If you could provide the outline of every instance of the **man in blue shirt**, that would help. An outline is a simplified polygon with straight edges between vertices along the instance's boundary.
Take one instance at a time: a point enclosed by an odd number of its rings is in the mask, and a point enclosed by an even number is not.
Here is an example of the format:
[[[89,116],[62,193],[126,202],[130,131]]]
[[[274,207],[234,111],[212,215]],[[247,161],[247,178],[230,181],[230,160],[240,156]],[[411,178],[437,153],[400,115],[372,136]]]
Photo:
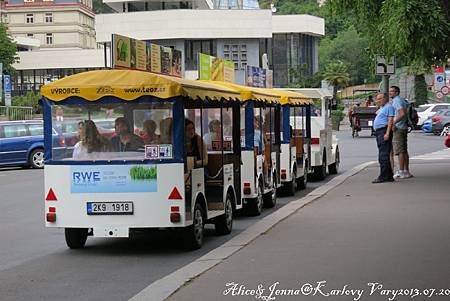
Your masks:
[[[388,97],[382,93],[377,95],[376,100],[380,108],[377,112],[377,115],[374,121],[373,126],[375,132],[377,144],[379,152],[379,157],[378,157],[380,168],[380,175],[372,183],[394,182],[392,167],[390,160],[390,155],[392,151],[392,143],[391,134],[392,130],[395,111],[392,105],[388,103]]]
[[[394,124],[393,145],[394,155],[398,156],[399,160],[399,170],[394,176],[394,178],[408,178],[412,177],[409,171],[409,156],[407,148],[407,136],[408,132],[407,117],[407,111],[408,103],[404,99],[399,96],[400,92],[399,87],[395,86],[391,86],[389,91],[389,95],[392,99],[392,105],[395,110]]]

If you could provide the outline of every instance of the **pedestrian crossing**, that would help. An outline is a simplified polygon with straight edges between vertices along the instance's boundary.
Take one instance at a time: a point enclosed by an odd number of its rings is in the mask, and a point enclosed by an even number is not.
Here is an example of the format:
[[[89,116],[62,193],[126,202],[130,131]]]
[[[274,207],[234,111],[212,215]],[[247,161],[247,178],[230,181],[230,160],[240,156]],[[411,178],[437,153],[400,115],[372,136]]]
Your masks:
[[[450,160],[450,148],[448,148],[442,150],[426,154],[412,157],[411,159],[420,160]]]

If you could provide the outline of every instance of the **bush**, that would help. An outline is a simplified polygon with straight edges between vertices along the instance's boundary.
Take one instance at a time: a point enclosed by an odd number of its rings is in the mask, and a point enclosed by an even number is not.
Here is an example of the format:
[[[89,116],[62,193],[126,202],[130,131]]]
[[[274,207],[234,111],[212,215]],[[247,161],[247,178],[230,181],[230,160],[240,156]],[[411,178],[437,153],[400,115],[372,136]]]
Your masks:
[[[35,93],[31,91],[28,91],[27,94],[21,96],[17,96],[12,98],[12,105],[15,106],[32,107],[33,109],[33,113],[38,114],[42,113],[42,108],[40,104],[39,105],[39,100],[41,97],[39,93]]]
[[[333,130],[337,130],[338,132],[339,128],[340,122],[344,119],[345,115],[343,111],[341,110],[332,110],[331,113],[331,117]]]

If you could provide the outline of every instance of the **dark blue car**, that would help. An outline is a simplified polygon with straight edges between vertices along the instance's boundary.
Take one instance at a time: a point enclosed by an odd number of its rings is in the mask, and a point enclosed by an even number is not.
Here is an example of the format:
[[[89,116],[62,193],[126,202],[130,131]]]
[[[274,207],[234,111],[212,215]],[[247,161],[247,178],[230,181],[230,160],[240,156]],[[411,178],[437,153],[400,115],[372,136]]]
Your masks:
[[[29,166],[33,168],[43,168],[44,164],[44,147],[43,126],[43,122],[38,120],[32,120],[28,121],[6,121],[0,122],[0,166]],[[63,148],[65,147],[64,137],[53,130],[54,138],[53,144]]]

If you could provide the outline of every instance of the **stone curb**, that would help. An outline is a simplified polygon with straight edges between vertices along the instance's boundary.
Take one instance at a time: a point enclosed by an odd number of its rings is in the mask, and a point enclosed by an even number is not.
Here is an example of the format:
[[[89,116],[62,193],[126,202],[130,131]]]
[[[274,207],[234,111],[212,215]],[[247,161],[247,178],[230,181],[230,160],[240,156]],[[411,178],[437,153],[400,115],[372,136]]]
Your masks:
[[[154,282],[130,299],[129,301],[164,301],[179,289],[190,281],[223,261],[250,243],[262,234],[268,231],[277,224],[302,208],[328,193],[332,189],[343,183],[347,179],[363,170],[376,162],[371,161],[359,165],[341,175],[337,176],[325,184],[317,188],[305,196],[297,200],[290,202],[276,211],[262,219],[242,232],[220,246],[187,265],[168,275]]]

